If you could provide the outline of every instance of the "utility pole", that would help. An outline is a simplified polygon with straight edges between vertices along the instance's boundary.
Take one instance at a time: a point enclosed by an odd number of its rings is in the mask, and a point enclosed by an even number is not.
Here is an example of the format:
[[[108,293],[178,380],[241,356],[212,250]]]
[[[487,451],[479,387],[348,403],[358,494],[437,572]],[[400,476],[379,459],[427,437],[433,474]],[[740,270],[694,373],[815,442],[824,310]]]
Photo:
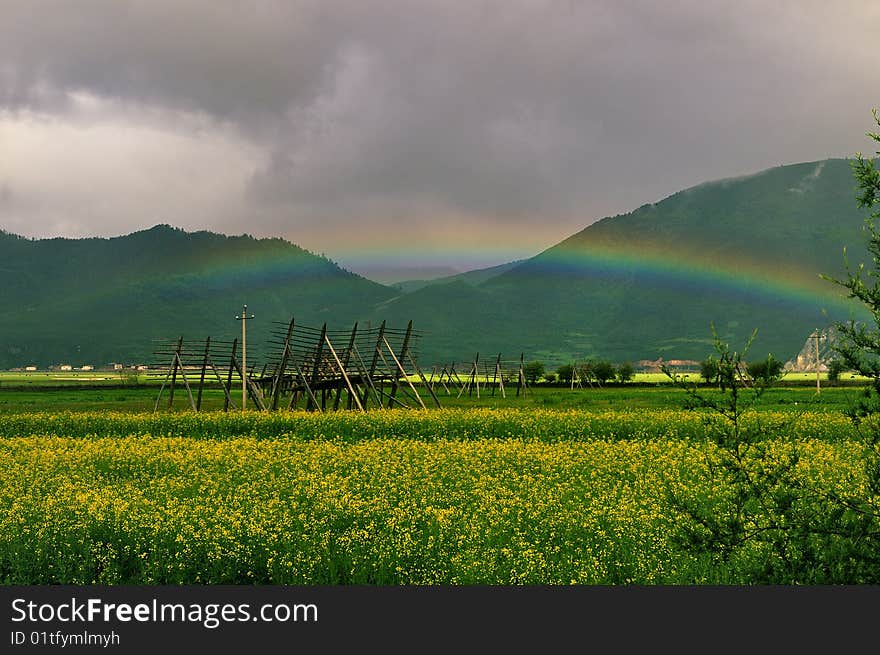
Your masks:
[[[820,332],[817,328],[814,334],[815,340],[816,371],[816,379],[817,395],[821,393],[820,384],[820,367],[819,346]]]
[[[253,314],[247,315],[247,304],[243,305],[241,316],[236,314],[235,319],[242,321],[242,359],[241,366],[242,388],[242,411],[244,412],[246,408],[247,388],[246,341],[246,322],[255,318]]]

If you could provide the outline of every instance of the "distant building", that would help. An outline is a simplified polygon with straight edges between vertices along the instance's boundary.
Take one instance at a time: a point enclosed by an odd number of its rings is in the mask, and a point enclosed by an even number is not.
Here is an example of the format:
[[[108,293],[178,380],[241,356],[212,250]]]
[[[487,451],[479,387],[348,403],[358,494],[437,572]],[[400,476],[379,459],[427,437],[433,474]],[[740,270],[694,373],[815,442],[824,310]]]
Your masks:
[[[92,365],[84,365],[78,370],[85,371],[92,371],[94,370],[94,366]]]
[[[67,364],[64,364],[60,365],[59,370],[64,371],[72,371],[73,369],[72,365]]]
[[[37,371],[37,366],[26,366],[25,369],[26,372],[33,372]]]
[[[119,371],[117,370],[123,370],[124,368],[124,364],[120,363],[114,363],[112,364],[113,370]]]
[[[648,373],[660,373],[664,365],[671,370],[678,372],[694,372],[699,371],[700,366],[700,362],[695,360],[677,359],[664,360],[662,357],[655,360],[640,360],[636,365],[639,370]]]

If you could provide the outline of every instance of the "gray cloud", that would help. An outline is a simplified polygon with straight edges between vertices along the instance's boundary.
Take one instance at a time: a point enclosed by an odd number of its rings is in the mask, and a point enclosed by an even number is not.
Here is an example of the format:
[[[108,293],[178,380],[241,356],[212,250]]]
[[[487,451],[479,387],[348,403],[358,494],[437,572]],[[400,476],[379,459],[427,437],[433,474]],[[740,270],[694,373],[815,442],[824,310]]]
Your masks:
[[[422,239],[428,248],[492,247],[520,255],[533,253],[604,215],[621,212],[702,181],[787,163],[847,155],[862,147],[878,83],[873,51],[880,26],[880,11],[872,1],[699,2],[553,1],[422,2],[397,0],[228,3],[96,0],[67,3],[13,0],[4,3],[0,40],[0,147],[18,155],[14,165],[0,156],[0,226],[36,235],[55,232],[116,234],[164,220],[185,227],[226,231],[285,236],[313,250],[355,252],[367,232],[390,232],[401,244]]]

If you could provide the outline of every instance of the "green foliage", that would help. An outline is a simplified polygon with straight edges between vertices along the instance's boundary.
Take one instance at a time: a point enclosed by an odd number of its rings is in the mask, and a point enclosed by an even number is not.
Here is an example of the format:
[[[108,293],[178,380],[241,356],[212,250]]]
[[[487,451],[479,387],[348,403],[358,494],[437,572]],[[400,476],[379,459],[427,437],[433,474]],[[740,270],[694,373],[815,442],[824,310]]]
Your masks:
[[[755,380],[760,380],[765,386],[769,386],[777,382],[782,378],[784,363],[770,355],[765,359],[752,362],[747,365],[747,369],[750,377]]]
[[[625,383],[632,380],[635,375],[635,370],[631,363],[626,362],[618,365],[616,373],[617,380],[621,383]]]
[[[746,580],[753,582],[781,581],[785,583],[825,581],[822,557],[810,532],[822,509],[810,502],[811,498],[797,480],[796,471],[801,455],[797,447],[781,451],[768,446],[779,432],[779,427],[749,420],[754,414],[754,406],[773,382],[774,359],[770,355],[762,367],[747,365],[746,356],[756,334],[756,330],[741,352],[731,350],[720,338],[712,325],[720,396],[709,396],[665,366],[663,371],[688,393],[690,407],[711,410],[705,418],[707,435],[716,446],[710,466],[718,492],[711,498],[694,498],[685,490],[670,490],[670,502],[688,519],[682,522],[679,537],[684,548],[719,561],[737,561]]]
[[[616,375],[616,371],[614,366],[610,361],[601,360],[592,364],[591,369],[590,369],[592,378],[596,380],[600,385],[604,384],[608,381],[614,379]]]
[[[571,383],[574,373],[574,369],[573,365],[569,364],[565,364],[557,368],[556,373],[560,381],[564,383]]]
[[[827,377],[830,382],[838,382],[842,373],[844,373],[847,369],[846,365],[840,358],[835,358],[830,361],[828,365]]]
[[[551,383],[551,384],[556,382],[557,378],[557,374],[552,372],[548,372],[550,373],[544,373],[543,377],[546,382]]]
[[[538,360],[534,360],[523,364],[523,372],[527,382],[532,385],[539,380],[545,373],[545,367],[544,363]]]
[[[715,384],[719,384],[719,365],[718,360],[713,356],[711,355],[700,362],[700,376],[706,383]]]
[[[681,534],[685,547],[724,561],[749,562],[748,581],[798,583],[880,583],[880,421],[880,283],[880,238],[875,221],[880,217],[880,176],[873,161],[858,155],[852,167],[859,186],[858,205],[870,211],[865,223],[873,267],[867,270],[863,263],[854,272],[846,261],[846,278],[825,277],[848,290],[850,297],[859,300],[871,314],[873,326],[852,319],[836,324],[842,339],[834,346],[840,358],[834,368],[835,377],[846,366],[871,379],[859,401],[848,412],[861,442],[859,450],[860,465],[854,473],[862,482],[855,487],[843,488],[829,478],[806,483],[797,474],[803,450],[795,447],[781,453],[767,447],[768,428],[743,423],[745,390],[757,397],[774,381],[782,366],[771,358],[745,366],[744,354],[732,352],[713,330],[722,400],[704,395],[694,386],[686,386],[692,405],[713,410],[708,432],[719,448],[712,469],[718,490],[711,500],[690,496],[682,490],[671,490],[670,496],[685,518]],[[874,111],[875,122],[880,126],[880,116]],[[879,134],[868,134],[879,143]]]
[[[867,581],[880,582],[880,427],[871,419],[880,415],[880,234],[877,223],[880,218],[880,175],[875,158],[865,158],[859,152],[851,166],[857,183],[857,205],[868,212],[865,223],[872,266],[868,269],[863,262],[853,271],[846,259],[847,274],[845,278],[824,277],[849,291],[848,296],[858,301],[870,312],[871,324],[850,319],[836,324],[841,337],[835,347],[841,365],[871,379],[861,396],[848,412],[862,440],[862,469],[867,482],[862,493],[846,494],[832,489],[826,494],[834,504],[834,513],[824,529],[842,535],[849,571]],[[880,133],[867,133],[873,141],[880,143]],[[873,114],[875,123],[880,127],[880,116],[875,108]]]

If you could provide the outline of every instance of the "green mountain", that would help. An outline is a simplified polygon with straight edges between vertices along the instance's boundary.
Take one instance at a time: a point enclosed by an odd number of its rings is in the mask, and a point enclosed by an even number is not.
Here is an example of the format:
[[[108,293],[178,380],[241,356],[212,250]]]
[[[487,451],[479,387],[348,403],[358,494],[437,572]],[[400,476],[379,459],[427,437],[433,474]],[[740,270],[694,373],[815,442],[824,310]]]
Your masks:
[[[602,219],[555,246],[475,286],[457,282],[426,287],[386,303],[382,312],[393,321],[411,318],[427,333],[423,356],[435,361],[471,359],[478,350],[486,356],[518,357],[521,352],[554,365],[588,357],[601,357],[619,361],[647,359],[701,359],[711,352],[711,323],[735,347],[740,349],[754,328],[759,330],[751,354],[760,358],[771,352],[782,360],[796,355],[810,331],[860,311],[854,302],[843,298],[839,287],[820,278],[820,274],[840,276],[844,273],[843,247],[854,264],[867,259],[862,228],[865,215],[856,208],[853,177],[847,160],[835,159],[773,168],[751,176],[701,184],[626,214]]]
[[[751,356],[762,357],[771,352],[783,361],[796,355],[811,332],[861,309],[819,274],[844,275],[843,247],[854,264],[867,260],[862,213],[855,204],[855,183],[847,160],[835,159],[773,168],[754,175],[702,184],[625,214],[603,219],[531,259],[438,280],[407,292],[372,282],[283,240],[184,232],[165,225],[117,238],[31,240],[0,232],[0,271],[4,279],[0,320],[0,369],[14,366],[151,361],[154,338],[234,338],[241,327],[233,318],[245,301],[258,316],[248,327],[249,361],[258,361],[275,321],[287,321],[292,314],[300,324],[346,328],[356,321],[374,326],[383,320],[398,328],[410,320],[423,335],[418,347],[421,365],[471,360],[472,356],[540,359],[550,366],[590,357],[616,361],[701,359],[711,352],[710,323],[738,349],[755,327],[759,331]]]
[[[280,239],[257,239],[247,236],[230,237],[208,232],[189,233],[164,225],[116,238],[30,240],[0,232],[0,271],[4,278],[0,324],[0,368],[34,364],[43,367],[58,363],[103,365],[109,362],[152,362],[153,340],[183,336],[192,339],[236,337],[241,325],[234,318],[246,301],[258,317],[248,325],[249,353],[256,359],[275,321],[287,321],[295,311],[297,320],[309,325],[353,323],[361,309],[394,296],[393,290],[346,271],[331,262]]]

